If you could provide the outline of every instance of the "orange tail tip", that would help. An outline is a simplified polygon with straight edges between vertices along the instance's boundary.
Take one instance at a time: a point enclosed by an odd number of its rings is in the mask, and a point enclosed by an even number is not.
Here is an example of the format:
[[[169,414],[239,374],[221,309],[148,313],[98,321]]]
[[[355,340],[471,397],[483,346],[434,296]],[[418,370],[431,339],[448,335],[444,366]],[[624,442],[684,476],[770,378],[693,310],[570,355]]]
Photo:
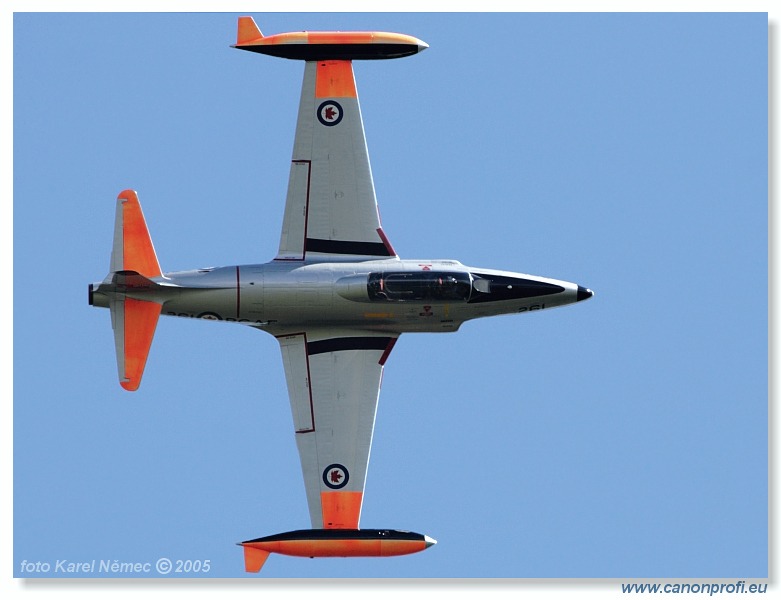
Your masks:
[[[260,549],[244,546],[245,571],[248,572],[256,573],[260,571],[267,559],[270,553]]]
[[[255,42],[263,38],[262,33],[257,26],[254,20],[251,16],[244,16],[238,18],[237,46],[248,44]]]

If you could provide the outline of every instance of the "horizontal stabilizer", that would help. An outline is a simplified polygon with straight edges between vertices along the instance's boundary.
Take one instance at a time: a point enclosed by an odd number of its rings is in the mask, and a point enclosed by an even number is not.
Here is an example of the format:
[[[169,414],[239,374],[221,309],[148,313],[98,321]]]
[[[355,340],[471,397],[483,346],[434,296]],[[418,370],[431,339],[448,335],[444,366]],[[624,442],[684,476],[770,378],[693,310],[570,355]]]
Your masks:
[[[143,275],[148,278],[158,277],[162,274],[148,230],[137,194],[132,190],[125,190],[119,194],[117,200],[114,237],[111,259],[110,272],[134,271]]]
[[[109,305],[114,334],[119,380],[122,387],[129,391],[138,390],[162,306],[153,295],[142,301],[127,295],[157,290],[162,286],[151,279],[162,275],[137,194],[132,190],[124,190],[117,196],[114,233],[109,276],[96,288],[90,285],[89,304]]]
[[[111,300],[109,304],[114,332],[119,380],[122,387],[129,391],[135,391],[139,387],[162,306],[160,303],[137,300],[120,296]]]

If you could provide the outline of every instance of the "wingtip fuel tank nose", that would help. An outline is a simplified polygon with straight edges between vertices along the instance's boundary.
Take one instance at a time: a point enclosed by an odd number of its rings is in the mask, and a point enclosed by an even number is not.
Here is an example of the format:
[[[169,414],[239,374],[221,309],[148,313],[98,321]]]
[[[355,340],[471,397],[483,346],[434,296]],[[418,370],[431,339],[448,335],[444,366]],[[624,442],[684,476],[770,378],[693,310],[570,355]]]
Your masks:
[[[577,291],[577,295],[576,300],[579,302],[590,298],[594,295],[592,290],[579,285]]]

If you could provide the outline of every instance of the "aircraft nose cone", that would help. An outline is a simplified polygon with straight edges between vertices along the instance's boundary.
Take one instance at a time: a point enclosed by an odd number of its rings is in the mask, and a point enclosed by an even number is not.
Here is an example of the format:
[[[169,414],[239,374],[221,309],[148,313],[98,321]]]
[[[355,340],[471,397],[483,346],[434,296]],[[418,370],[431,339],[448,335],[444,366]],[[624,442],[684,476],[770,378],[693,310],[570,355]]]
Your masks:
[[[578,286],[576,301],[581,302],[579,301],[585,300],[593,296],[593,292],[589,289],[585,288],[581,286]]]

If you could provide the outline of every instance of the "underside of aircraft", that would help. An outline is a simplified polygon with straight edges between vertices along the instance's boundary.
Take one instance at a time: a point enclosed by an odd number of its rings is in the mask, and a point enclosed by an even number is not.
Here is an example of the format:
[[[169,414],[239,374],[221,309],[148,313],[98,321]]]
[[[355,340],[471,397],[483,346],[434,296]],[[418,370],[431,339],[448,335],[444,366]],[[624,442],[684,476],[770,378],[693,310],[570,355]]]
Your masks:
[[[353,60],[380,60],[414,55],[429,47],[421,40],[402,34],[378,32],[300,32],[263,36],[251,17],[239,17],[236,49],[306,62],[278,255],[271,262],[164,273],[160,267],[136,192],[128,189],[118,194],[110,268],[105,280],[89,285],[89,304],[110,309],[120,386],[131,392],[139,388],[159,315],[235,322],[269,333],[279,340],[310,514],[311,528],[242,541],[246,571],[259,572],[270,553],[309,557],[402,555],[422,551],[436,542],[424,534],[388,529],[360,529],[359,524],[383,368],[400,334],[411,332],[455,332],[467,320],[488,316],[536,311],[579,302],[592,296],[590,289],[565,281],[492,269],[468,267],[455,260],[403,259],[396,254],[380,222],[352,64]]]

